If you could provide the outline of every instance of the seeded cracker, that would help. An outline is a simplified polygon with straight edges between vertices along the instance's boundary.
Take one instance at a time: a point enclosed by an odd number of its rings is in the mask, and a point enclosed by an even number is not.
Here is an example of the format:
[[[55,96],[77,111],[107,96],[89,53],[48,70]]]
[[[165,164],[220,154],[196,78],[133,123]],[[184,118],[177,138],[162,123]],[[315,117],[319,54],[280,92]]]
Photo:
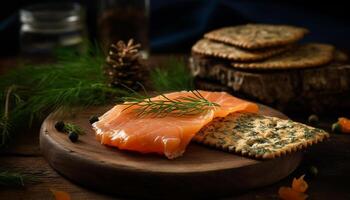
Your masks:
[[[263,159],[270,159],[305,148],[314,144],[320,142],[329,137],[328,133],[320,129],[315,128],[299,123],[287,120],[255,114],[239,113],[233,113],[226,117],[215,119],[207,125],[194,137],[194,141],[206,145],[212,146],[222,150],[238,153],[246,156]]]
[[[286,46],[274,48],[270,48],[262,50],[247,50],[243,49],[230,45],[205,39],[200,39],[192,48],[192,52],[204,55],[217,57],[221,58],[228,59],[235,61],[256,61],[264,59],[283,52],[289,49],[292,46]]]
[[[226,43],[229,44],[248,49],[255,49],[286,45],[287,44],[295,43],[297,41],[303,38],[306,33],[308,33],[308,29],[291,26],[285,25],[278,25],[256,24],[249,24],[245,25],[242,25],[218,29],[205,34],[204,37],[208,39]]]
[[[261,62],[239,63],[236,62],[231,64],[233,67],[247,69],[293,69],[298,68],[317,67],[329,63],[333,58],[334,47],[331,45],[316,43],[311,43],[307,44],[301,45],[285,53],[271,57]]]

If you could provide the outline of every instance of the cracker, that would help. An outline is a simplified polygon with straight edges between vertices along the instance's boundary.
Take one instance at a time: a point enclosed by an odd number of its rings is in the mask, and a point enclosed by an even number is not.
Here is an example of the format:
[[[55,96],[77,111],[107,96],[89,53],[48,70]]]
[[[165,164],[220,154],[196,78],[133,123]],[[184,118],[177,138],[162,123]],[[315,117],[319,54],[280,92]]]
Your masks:
[[[246,25],[242,25],[230,27],[226,27],[209,32],[204,35],[205,38],[226,43],[229,44],[248,49],[255,49],[271,47],[284,45],[294,43],[304,37],[305,34],[308,33],[308,29],[297,27],[285,25],[254,24],[248,24]]]
[[[257,114],[243,113],[233,113],[224,118],[219,118],[215,119],[199,131],[193,139],[196,142],[218,148],[218,149],[235,153],[259,159],[270,159],[282,156],[288,153],[294,152],[320,142],[329,137],[328,133],[320,129],[315,128],[299,123],[274,117],[270,117]]]
[[[317,67],[329,63],[333,58],[334,47],[331,45],[315,43],[310,43],[308,44],[300,45],[293,49],[285,53],[278,55],[272,57],[260,62],[240,63],[236,62],[231,64],[233,67],[247,69],[289,69],[300,68]]]
[[[264,59],[283,52],[289,49],[290,47],[291,46],[286,46],[275,48],[270,48],[262,50],[247,50],[243,49],[230,45],[218,42],[207,40],[209,39],[201,39],[192,47],[192,51],[195,53],[201,54],[203,55],[216,57],[225,59],[229,59],[235,61],[256,61]]]

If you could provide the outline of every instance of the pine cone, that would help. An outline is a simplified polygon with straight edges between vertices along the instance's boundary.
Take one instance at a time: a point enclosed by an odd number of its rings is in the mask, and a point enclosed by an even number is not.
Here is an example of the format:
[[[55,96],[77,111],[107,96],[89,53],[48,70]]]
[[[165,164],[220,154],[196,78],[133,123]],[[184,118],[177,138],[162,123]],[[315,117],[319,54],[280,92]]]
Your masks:
[[[142,75],[141,77],[141,65],[139,61],[140,56],[139,55],[138,49],[140,46],[140,44],[134,44],[134,40],[130,39],[127,44],[123,41],[119,41],[115,44],[111,44],[108,55],[106,59],[106,65],[105,69],[106,73],[110,80],[110,85],[113,87],[124,87],[126,86],[135,90],[138,90],[140,87],[140,85],[136,83],[141,82]]]

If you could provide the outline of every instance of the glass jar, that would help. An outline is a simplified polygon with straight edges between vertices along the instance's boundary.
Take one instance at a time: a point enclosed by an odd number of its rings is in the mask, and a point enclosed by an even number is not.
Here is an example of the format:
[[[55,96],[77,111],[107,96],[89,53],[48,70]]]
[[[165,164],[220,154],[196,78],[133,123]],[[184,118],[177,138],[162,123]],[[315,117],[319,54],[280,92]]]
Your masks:
[[[136,43],[140,43],[141,47],[140,52],[143,58],[147,58],[149,53],[149,37],[148,33],[149,27],[149,0],[100,0],[99,12],[98,21],[98,32],[100,41],[105,51],[107,51],[111,43],[115,43],[120,40],[124,40],[126,42],[133,37]]]
[[[51,54],[56,47],[64,47],[81,48],[83,40],[85,39],[86,33],[84,23],[84,12],[80,5],[76,3],[45,3],[43,4],[39,4],[27,7],[20,10],[20,19],[22,24],[20,30],[20,45],[21,53],[26,55],[29,54]]]

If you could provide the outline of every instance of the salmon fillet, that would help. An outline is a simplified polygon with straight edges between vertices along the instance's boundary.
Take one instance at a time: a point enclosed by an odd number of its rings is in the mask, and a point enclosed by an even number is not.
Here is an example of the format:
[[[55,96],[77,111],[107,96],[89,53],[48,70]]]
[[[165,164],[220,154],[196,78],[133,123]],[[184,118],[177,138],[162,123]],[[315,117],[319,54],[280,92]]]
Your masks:
[[[156,153],[165,155],[167,158],[172,159],[180,156],[184,153],[187,146],[196,133],[204,126],[210,122],[215,118],[220,117],[224,117],[233,112],[249,112],[254,113],[258,112],[258,105],[232,96],[225,92],[217,92],[199,91],[203,97],[212,102],[219,104],[219,107],[211,108],[204,112],[194,115],[188,115],[180,116],[168,115],[164,117],[155,117],[150,116],[138,117],[136,113],[131,109],[125,109],[128,105],[121,104],[114,107],[99,118],[99,121],[94,123],[93,127],[96,132],[97,139],[102,144],[116,147],[123,150],[127,150],[136,151],[142,153]],[[166,98],[175,99],[182,97],[193,96],[194,94],[190,92],[183,91],[165,94]],[[157,96],[151,99],[162,99],[162,96]]]

